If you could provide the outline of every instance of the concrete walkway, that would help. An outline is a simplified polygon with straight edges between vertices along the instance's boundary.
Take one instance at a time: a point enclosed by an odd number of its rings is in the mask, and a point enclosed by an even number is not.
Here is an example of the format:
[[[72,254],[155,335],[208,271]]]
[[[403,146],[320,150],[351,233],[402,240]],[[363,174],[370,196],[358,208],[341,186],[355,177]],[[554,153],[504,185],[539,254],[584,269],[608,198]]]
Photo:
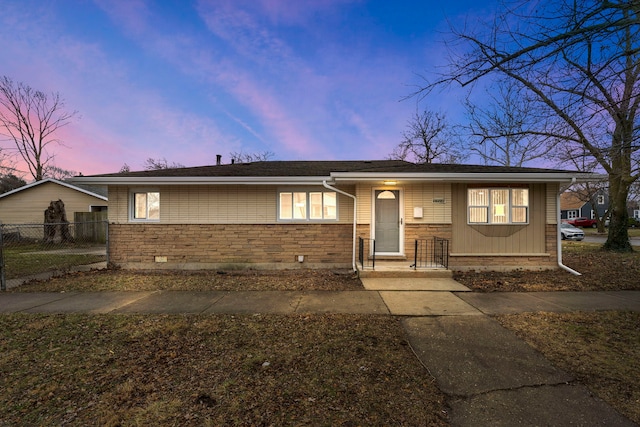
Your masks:
[[[570,375],[554,367],[539,353],[486,315],[538,311],[566,312],[578,310],[627,310],[640,311],[640,291],[594,292],[474,293],[451,279],[363,279],[366,290],[337,292],[325,291],[248,291],[238,292],[216,291],[195,292],[183,291],[123,292],[13,293],[0,293],[0,313],[177,313],[230,314],[253,313],[353,313],[403,316],[401,321],[413,350],[448,397],[452,426],[539,426],[564,425],[587,426],[631,426],[635,425],[593,395]]]

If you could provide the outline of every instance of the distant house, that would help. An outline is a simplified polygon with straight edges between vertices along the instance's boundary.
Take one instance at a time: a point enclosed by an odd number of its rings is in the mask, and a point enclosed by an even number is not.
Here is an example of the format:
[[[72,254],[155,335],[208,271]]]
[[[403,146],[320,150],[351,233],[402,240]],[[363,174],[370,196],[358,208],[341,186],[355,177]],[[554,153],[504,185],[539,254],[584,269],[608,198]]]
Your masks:
[[[96,212],[106,210],[108,205],[108,197],[68,183],[52,179],[45,179],[21,187],[0,195],[0,223],[5,224],[40,224],[44,222],[44,212],[48,207],[51,201],[61,200],[64,202],[68,220],[73,221],[75,212]]]
[[[575,191],[567,190],[561,194],[560,198],[561,220],[570,220],[581,217],[585,217],[591,219],[596,219],[596,212],[598,213],[598,217],[602,219],[609,209],[609,198],[607,189],[600,189],[595,194],[590,201],[588,196]]]
[[[559,188],[575,180],[591,179],[594,175],[568,171],[532,168],[463,165],[415,164],[403,161],[384,160],[380,161],[272,161],[108,174],[73,178],[74,183],[108,186],[109,195],[109,224],[110,262],[126,268],[216,268],[230,264],[263,268],[363,267],[362,260],[372,258],[394,261],[408,269],[416,254],[416,241],[437,237],[448,240],[449,269],[474,269],[557,268],[559,258]],[[357,248],[356,242],[367,242],[363,251]]]

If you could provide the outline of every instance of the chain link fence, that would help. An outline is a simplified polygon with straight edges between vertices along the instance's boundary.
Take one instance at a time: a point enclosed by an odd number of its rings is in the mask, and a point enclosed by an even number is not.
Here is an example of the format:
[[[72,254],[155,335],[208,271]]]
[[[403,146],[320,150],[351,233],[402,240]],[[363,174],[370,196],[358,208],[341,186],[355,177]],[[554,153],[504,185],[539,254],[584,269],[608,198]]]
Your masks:
[[[0,289],[5,290],[17,281],[30,278],[34,278],[43,273],[58,273],[67,272],[78,266],[99,263],[108,263],[108,221],[96,221],[94,222],[82,222],[43,224],[0,224]]]

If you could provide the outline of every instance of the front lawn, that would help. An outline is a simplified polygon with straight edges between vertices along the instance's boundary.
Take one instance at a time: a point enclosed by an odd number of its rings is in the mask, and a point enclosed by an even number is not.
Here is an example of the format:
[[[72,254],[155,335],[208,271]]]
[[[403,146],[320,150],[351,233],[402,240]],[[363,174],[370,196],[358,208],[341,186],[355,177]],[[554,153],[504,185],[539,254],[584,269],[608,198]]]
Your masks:
[[[445,399],[431,377],[411,351],[397,318],[389,316],[357,315],[238,315],[234,316],[46,315],[0,315],[0,425],[201,426],[241,425],[368,425],[447,426]]]

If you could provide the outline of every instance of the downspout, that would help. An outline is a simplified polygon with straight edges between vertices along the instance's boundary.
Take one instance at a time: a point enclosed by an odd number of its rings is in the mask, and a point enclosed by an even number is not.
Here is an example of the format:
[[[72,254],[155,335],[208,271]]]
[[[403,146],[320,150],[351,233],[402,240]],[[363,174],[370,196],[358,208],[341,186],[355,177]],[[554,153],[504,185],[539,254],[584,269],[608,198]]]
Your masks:
[[[352,268],[354,272],[357,272],[356,261],[356,234],[357,212],[357,201],[356,196],[353,195],[331,186],[323,179],[323,186],[328,189],[344,195],[353,199],[354,203],[353,212],[353,236],[352,241],[353,239],[352,246]]]
[[[559,267],[570,273],[579,276],[583,274],[574,270],[567,266],[562,263],[562,245],[561,222],[560,195],[560,191],[558,191],[557,196],[557,203],[556,207],[557,215],[557,243],[558,265]],[[574,176],[571,182],[572,186],[576,181],[576,178]]]

